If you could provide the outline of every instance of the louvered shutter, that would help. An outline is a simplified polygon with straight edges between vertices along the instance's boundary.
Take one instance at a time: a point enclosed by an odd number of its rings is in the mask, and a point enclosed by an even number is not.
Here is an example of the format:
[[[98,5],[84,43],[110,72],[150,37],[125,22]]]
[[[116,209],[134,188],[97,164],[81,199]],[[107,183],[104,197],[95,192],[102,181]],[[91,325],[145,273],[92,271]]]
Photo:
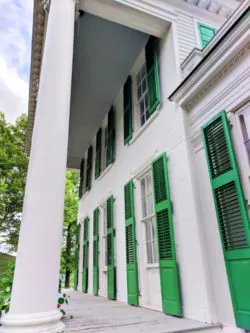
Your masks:
[[[126,184],[124,188],[125,217],[125,223],[126,245],[126,252],[127,282],[128,304],[135,305],[139,305],[138,275],[137,257],[136,244],[136,230],[134,208],[134,189],[133,182],[132,180]]]
[[[75,254],[75,268],[74,285],[74,290],[77,290],[78,286],[78,282],[79,268],[79,260],[80,238],[80,225],[77,225],[76,239]]]
[[[151,114],[155,111],[157,106],[159,105],[161,100],[160,91],[159,69],[158,56],[158,46],[159,40],[155,37],[151,36],[145,47],[146,60],[147,76],[148,99],[149,107],[149,113]]]
[[[88,289],[88,269],[89,251],[89,241],[88,237],[89,229],[89,219],[87,216],[84,220],[83,240],[83,263],[82,282],[82,291],[85,293],[87,293]]]
[[[250,330],[250,234],[249,219],[244,198],[232,145],[226,113],[223,111],[214,118],[202,128],[202,132],[204,145],[208,166],[218,222],[221,238],[231,295],[237,326],[241,328]]]
[[[79,190],[79,199],[81,199],[83,192],[84,175],[84,164],[85,160],[83,159],[82,159],[80,167],[80,175]]]
[[[114,300],[116,297],[116,276],[114,258],[114,205],[114,200],[113,196],[112,196],[107,199],[107,253],[107,278],[108,294],[108,298]]]
[[[124,144],[126,144],[130,141],[132,137],[133,125],[133,114],[132,95],[132,88],[131,77],[129,76],[124,86],[123,95],[124,118]]]
[[[86,191],[89,191],[91,189],[92,167],[93,151],[93,149],[91,145],[88,150],[87,164],[86,177]]]
[[[93,294],[96,296],[98,296],[99,283],[99,210],[97,207],[94,211],[93,222],[94,220],[93,229]]]
[[[107,166],[113,163],[115,158],[115,117],[114,110],[113,106],[112,106],[108,114],[108,133],[106,157],[106,166]]]
[[[214,37],[216,33],[216,29],[205,25],[200,23],[198,23],[198,26],[200,37],[202,48],[206,47],[213,38]]]
[[[95,164],[95,179],[96,179],[100,176],[101,172],[101,161],[102,143],[102,129],[100,128],[96,136],[96,147]]]
[[[158,252],[161,288],[163,312],[180,317],[182,313],[181,308],[179,282],[178,269],[176,259],[175,243],[172,216],[172,210],[170,196],[170,192],[167,167],[167,158],[165,152],[152,162],[153,185],[156,221]]]

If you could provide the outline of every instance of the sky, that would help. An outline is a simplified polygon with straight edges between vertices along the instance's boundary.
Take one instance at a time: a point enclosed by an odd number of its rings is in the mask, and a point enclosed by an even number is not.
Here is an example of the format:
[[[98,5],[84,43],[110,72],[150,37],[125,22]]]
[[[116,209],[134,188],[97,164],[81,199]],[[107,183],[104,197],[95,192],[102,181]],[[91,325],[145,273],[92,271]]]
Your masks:
[[[8,121],[13,122],[22,113],[27,113],[28,109],[29,77],[31,50],[32,27],[33,11],[33,0],[0,0],[0,111],[4,112]]]

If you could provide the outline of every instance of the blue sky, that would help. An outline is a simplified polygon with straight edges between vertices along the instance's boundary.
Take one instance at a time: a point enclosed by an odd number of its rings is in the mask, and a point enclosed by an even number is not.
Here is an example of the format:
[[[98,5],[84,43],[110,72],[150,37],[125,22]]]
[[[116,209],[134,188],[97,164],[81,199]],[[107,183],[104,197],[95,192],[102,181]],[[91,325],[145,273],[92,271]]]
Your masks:
[[[0,111],[3,111],[9,121],[13,122],[17,116],[24,112],[27,113],[29,84],[29,74],[31,50],[32,27],[33,11],[33,0],[0,0],[0,83]]]

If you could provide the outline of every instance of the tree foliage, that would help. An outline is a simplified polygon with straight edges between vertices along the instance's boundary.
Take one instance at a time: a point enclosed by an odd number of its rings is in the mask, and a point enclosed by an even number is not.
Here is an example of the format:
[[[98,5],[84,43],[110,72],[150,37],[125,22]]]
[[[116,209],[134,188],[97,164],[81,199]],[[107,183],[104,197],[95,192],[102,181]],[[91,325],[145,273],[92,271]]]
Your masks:
[[[63,238],[63,245],[61,255],[61,273],[64,273],[66,277],[65,280],[65,287],[69,287],[70,275],[74,271],[75,265],[75,251],[77,223],[78,197],[78,193],[79,177],[77,173],[73,172],[67,171],[66,176],[65,196],[64,213]]]
[[[18,241],[22,210],[26,176],[28,165],[28,158],[24,151],[25,139],[25,135],[27,124],[27,116],[24,114],[17,118],[15,123],[13,124],[8,123],[3,113],[0,113],[0,233],[3,238],[2,242],[8,245],[10,250],[16,250]]]

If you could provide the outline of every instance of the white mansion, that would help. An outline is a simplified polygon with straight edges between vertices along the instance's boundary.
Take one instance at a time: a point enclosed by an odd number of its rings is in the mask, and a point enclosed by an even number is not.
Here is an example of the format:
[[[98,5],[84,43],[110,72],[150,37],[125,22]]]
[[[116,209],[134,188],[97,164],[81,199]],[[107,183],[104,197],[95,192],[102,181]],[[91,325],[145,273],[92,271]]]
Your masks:
[[[34,0],[34,16],[27,148],[30,152],[30,160],[10,312],[2,320],[1,332],[11,333],[60,332],[63,328],[56,305],[59,273],[65,173],[67,168],[80,171],[81,177],[78,219],[79,223],[77,244],[75,290],[138,306],[151,308],[171,315],[219,325],[206,332],[215,333],[235,333],[250,330],[250,55],[250,30],[249,1],[223,0],[74,0]]]

